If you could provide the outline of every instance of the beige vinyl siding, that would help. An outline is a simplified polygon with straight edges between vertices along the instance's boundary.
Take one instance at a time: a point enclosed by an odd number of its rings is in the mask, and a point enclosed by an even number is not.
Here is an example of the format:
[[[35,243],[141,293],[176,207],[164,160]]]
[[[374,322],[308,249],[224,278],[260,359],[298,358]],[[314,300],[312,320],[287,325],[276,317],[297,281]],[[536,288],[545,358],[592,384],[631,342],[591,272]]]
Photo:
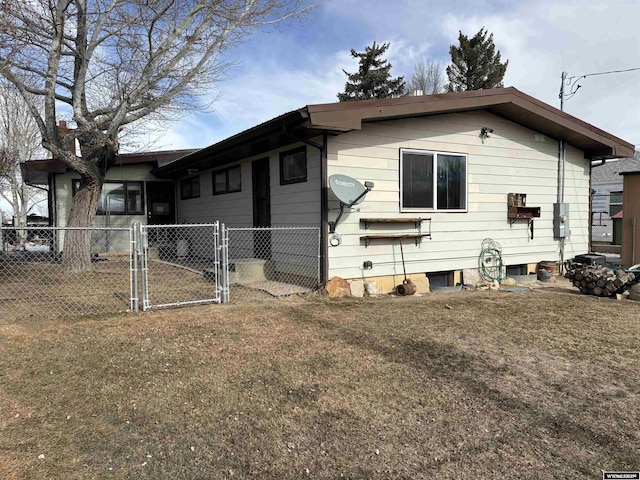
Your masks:
[[[356,211],[346,214],[337,229],[342,238],[342,245],[329,248],[329,274],[348,278],[368,277],[403,273],[398,240],[375,240],[366,248],[360,236],[378,233],[418,232],[412,224],[373,225],[366,231],[359,218],[382,218],[415,217],[431,218],[432,239],[424,238],[417,247],[412,239],[403,240],[407,273],[431,272],[477,267],[483,238],[492,238],[502,245],[504,264],[518,264],[557,259],[559,241],[553,238],[553,208],[557,195],[557,161],[558,143],[533,131],[483,111],[363,124],[362,130],[329,138],[328,173],[349,175],[361,181],[372,180],[376,185]],[[399,152],[401,148],[465,154],[467,158],[467,175],[468,189],[467,212],[434,212],[429,210],[400,213]],[[567,155],[565,201],[570,203],[570,222],[571,236],[566,247],[566,257],[586,252],[588,247],[589,164],[581,152],[569,146]],[[527,220],[519,220],[511,225],[507,219],[507,193],[527,193],[527,206],[541,206],[541,218],[534,219],[534,239],[530,239]],[[481,127],[492,127],[495,131],[483,142],[479,135]],[[365,260],[373,261],[373,270],[362,271],[362,265]],[[422,231],[429,231],[429,222],[422,222]],[[329,208],[337,208],[337,203],[332,201]],[[330,222],[337,215],[330,211]]]

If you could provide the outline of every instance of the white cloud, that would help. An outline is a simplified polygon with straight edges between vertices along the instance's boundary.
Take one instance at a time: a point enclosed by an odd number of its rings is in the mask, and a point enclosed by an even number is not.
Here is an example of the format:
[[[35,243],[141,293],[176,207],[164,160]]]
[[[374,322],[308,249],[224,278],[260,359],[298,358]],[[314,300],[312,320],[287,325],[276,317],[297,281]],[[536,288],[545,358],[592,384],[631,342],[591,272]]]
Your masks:
[[[336,101],[336,94],[343,90],[346,78],[341,69],[354,72],[358,63],[348,55],[351,47],[359,51],[374,41],[392,43],[387,56],[393,66],[392,75],[410,75],[417,59],[425,57],[441,61],[445,67],[449,60],[448,46],[457,42],[458,30],[472,36],[483,26],[491,32],[503,59],[510,60],[505,82],[553,106],[559,107],[558,95],[562,70],[574,75],[635,67],[640,67],[640,41],[637,35],[636,19],[640,17],[640,2],[620,0],[566,0],[560,4],[554,0],[453,1],[446,4],[421,0],[384,1],[371,0],[364,9],[357,0],[327,1],[304,26],[302,38],[313,38],[313,44],[295,44],[289,35],[264,37],[269,46],[240,59],[245,65],[233,73],[233,78],[222,85],[222,95],[213,106],[214,114],[194,116],[177,124],[162,135],[162,142],[172,148],[205,146],[291,110],[309,104]],[[640,146],[640,71],[630,73],[588,77],[580,82],[582,87],[574,97],[566,102],[565,111]],[[331,36],[325,46],[322,39]],[[291,49],[297,49],[294,61]]]
[[[463,18],[451,13],[446,20],[443,30],[451,36],[459,30],[472,35],[484,26],[492,33],[504,59],[510,59],[504,85],[511,85],[559,108],[559,92],[562,72],[566,71],[572,76],[636,67],[640,67],[640,44],[636,31],[636,20],[640,15],[640,3],[613,1],[604,4],[600,2],[570,1],[559,4],[551,0],[523,2],[515,11],[505,14],[479,15]],[[565,103],[565,111],[640,146],[640,71],[589,77],[580,81],[582,87],[576,95]]]

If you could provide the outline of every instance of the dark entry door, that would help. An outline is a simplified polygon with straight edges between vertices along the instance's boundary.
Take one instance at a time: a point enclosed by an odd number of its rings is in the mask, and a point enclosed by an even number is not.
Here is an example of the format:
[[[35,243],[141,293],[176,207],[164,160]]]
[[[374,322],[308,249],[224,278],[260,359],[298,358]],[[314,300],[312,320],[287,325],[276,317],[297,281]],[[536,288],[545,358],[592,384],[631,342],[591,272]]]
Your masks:
[[[175,223],[175,192],[173,182],[146,182],[147,196],[147,221],[149,225],[171,224]]]
[[[253,212],[253,223],[254,227],[271,227],[270,183],[269,158],[252,161]],[[268,260],[271,259],[271,231],[256,230],[254,233],[254,257]]]

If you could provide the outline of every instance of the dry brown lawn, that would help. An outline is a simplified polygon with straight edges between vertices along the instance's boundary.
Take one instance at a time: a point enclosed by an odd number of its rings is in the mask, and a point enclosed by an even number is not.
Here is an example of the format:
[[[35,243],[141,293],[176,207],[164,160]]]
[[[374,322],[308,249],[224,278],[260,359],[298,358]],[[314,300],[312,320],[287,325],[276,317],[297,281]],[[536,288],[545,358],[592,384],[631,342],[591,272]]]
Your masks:
[[[640,470],[640,304],[592,298],[548,287],[524,294],[497,292],[466,292],[407,298],[329,300],[318,297],[229,305],[214,305],[130,315],[75,319],[0,321],[0,478],[114,478],[185,479],[210,478],[602,478],[602,470]]]

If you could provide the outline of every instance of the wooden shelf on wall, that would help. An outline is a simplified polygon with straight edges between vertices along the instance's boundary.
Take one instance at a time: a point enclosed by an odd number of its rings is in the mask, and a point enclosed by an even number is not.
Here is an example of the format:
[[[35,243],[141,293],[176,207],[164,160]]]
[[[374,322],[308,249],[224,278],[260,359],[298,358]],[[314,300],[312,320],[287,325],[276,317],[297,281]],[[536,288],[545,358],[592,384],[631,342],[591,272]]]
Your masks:
[[[541,211],[540,207],[532,207],[512,206],[508,206],[508,219],[512,220],[519,219],[524,219],[539,218],[541,215]]]
[[[361,218],[360,223],[364,225],[367,230],[370,224],[383,224],[406,223],[414,223],[415,228],[419,228],[423,221],[431,221],[431,218],[411,217],[407,217],[403,218]]]
[[[360,239],[365,241],[365,248],[369,245],[372,240],[387,239],[414,239],[417,246],[423,237],[429,237],[432,235],[429,233],[390,233],[388,234],[373,234],[364,236],[360,236]]]

